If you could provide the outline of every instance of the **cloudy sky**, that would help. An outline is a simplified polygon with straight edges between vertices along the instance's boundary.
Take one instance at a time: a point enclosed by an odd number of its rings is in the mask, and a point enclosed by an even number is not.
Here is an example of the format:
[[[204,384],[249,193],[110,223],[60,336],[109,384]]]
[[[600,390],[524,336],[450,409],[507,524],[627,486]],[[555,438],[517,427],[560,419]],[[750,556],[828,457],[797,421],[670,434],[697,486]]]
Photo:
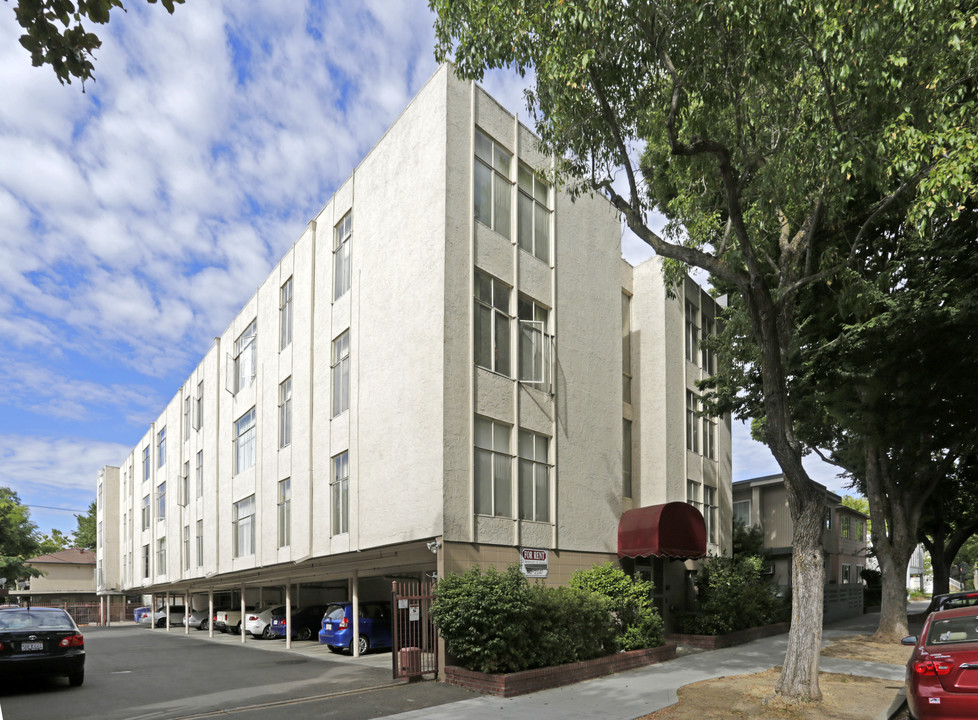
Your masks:
[[[159,6],[131,0],[100,34],[94,84],[61,86],[49,68],[31,68],[29,54],[19,46],[12,1],[0,4],[0,484],[15,489],[42,531],[75,529],[72,512],[84,511],[93,499],[96,473],[105,464],[119,465],[219,334],[313,217],[434,71],[432,20],[424,0],[270,0],[189,2],[170,16]],[[735,480],[778,471],[774,460],[738,426],[734,447]],[[510,109],[524,114],[523,79],[499,71],[486,79],[485,88]],[[636,240],[623,240],[624,254],[634,264],[650,255]],[[841,490],[830,469],[819,468],[815,478]]]

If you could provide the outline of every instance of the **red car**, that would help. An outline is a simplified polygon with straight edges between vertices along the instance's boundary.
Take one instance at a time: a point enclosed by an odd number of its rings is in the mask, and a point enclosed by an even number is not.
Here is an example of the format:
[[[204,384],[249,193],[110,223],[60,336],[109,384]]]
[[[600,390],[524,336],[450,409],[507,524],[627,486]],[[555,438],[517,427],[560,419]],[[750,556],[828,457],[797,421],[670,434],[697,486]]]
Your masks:
[[[906,684],[907,699],[911,716],[917,720],[978,720],[978,607],[961,607],[933,612],[926,620],[919,639],[915,636],[905,637],[902,644],[915,646],[907,665]]]

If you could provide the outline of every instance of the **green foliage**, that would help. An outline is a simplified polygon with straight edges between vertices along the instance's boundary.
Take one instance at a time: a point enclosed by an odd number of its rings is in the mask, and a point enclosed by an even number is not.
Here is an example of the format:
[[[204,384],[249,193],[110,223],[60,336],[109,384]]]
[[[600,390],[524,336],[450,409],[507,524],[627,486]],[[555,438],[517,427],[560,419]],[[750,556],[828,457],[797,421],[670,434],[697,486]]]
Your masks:
[[[96,549],[97,537],[97,511],[96,502],[91,502],[86,514],[76,514],[75,517],[77,525],[74,534],[74,546],[91,550]]]
[[[532,610],[525,631],[530,638],[529,667],[546,667],[585,660],[611,654],[616,650],[615,626],[612,622],[607,600],[598,595],[570,587],[550,587],[542,585],[531,585]]]
[[[747,556],[765,556],[765,552],[763,547],[764,537],[762,529],[757,525],[746,526],[739,518],[735,518],[733,523],[732,546],[732,555],[735,559]]]
[[[621,650],[631,650],[657,646],[663,644],[663,630],[662,621],[652,601],[653,586],[651,582],[631,577],[613,563],[609,562],[589,569],[577,571],[570,577],[569,586],[606,597],[615,622],[616,643]]]
[[[684,631],[697,634],[719,635],[787,620],[790,608],[783,598],[778,597],[777,588],[763,575],[766,562],[761,556],[749,556],[734,558],[719,556],[710,556],[696,575],[697,600],[698,612],[684,618]]]
[[[0,577],[5,577],[9,583],[22,578],[40,576],[40,571],[23,565],[26,560],[36,556],[39,548],[36,538],[37,526],[31,521],[28,508],[22,505],[16,492],[7,487],[0,487]]]
[[[102,45],[97,36],[86,28],[84,22],[106,25],[110,18],[110,11],[116,8],[125,9],[121,0],[17,0],[14,10],[18,24],[26,31],[20,38],[20,44],[31,53],[33,66],[50,65],[62,84],[70,83],[72,76],[82,81],[83,88],[85,80],[91,79],[94,68],[92,61],[94,51]],[[159,0],[164,8],[172,14],[177,3],[182,4],[185,0]],[[152,5],[158,0],[146,0]]]
[[[70,537],[55,528],[48,534],[41,534],[38,540],[37,555],[49,554],[74,547],[74,543]]]

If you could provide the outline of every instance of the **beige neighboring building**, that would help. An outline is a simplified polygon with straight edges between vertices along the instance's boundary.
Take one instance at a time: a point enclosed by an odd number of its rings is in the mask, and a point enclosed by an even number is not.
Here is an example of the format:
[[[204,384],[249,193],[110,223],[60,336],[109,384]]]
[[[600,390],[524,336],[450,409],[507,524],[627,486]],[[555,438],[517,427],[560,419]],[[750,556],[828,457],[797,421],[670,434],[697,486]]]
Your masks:
[[[29,579],[26,589],[11,591],[11,595],[19,598],[20,603],[25,604],[29,601],[34,604],[42,605],[67,603],[98,602],[96,591],[96,553],[85,549],[69,549],[32,558],[24,564],[42,571],[44,575]]]
[[[709,421],[696,417],[695,383],[713,363],[697,340],[715,327],[716,303],[691,280],[670,299],[656,259],[634,268],[621,260],[621,222],[605,198],[585,195],[573,201],[544,179],[552,161],[538,152],[533,134],[477,85],[459,80],[443,65],[318,213],[117,467],[104,467],[98,479],[100,593],[195,593],[198,608],[211,591],[230,592],[249,601],[291,599],[300,605],[333,598],[390,599],[392,579],[442,576],[476,566],[504,568],[529,549],[551,584],[563,584],[578,569],[612,560],[655,579],[668,620],[671,606],[683,605],[692,562],[681,559],[730,550],[731,456],[729,420]],[[619,523],[629,510],[630,533],[636,545],[619,544]],[[694,548],[680,538],[691,523],[702,541]]]

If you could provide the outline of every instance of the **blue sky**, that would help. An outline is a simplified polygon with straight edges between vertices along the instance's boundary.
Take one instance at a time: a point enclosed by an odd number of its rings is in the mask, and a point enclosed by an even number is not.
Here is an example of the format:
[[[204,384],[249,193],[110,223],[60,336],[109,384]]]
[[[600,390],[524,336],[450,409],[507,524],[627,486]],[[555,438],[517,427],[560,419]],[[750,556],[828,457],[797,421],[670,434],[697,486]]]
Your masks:
[[[170,16],[159,6],[133,0],[98,32],[104,44],[97,54],[94,84],[61,86],[49,68],[31,68],[28,52],[21,48],[11,2],[0,7],[0,318],[0,484],[16,489],[42,531],[75,529],[72,512],[83,511],[93,499],[97,469],[119,464],[272,267],[434,71],[432,19],[425,0],[269,0],[189,2]],[[779,471],[769,452],[736,427],[734,445],[735,480]],[[508,108],[525,116],[522,91],[528,81],[503,71],[490,74],[483,85]],[[633,263],[651,255],[641,242],[626,235],[622,252]],[[831,468],[813,464],[814,478],[841,491]]]

